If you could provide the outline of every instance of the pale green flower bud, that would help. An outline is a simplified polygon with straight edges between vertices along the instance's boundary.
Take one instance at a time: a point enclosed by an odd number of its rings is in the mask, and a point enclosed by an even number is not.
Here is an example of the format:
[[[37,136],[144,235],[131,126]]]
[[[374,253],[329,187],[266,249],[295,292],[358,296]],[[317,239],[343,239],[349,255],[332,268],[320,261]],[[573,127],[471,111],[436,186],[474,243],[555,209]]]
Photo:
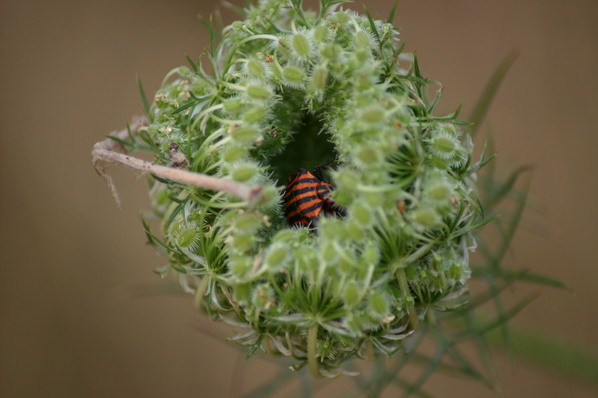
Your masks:
[[[259,228],[261,228],[263,224],[263,221],[261,217],[254,213],[242,212],[235,217],[233,223],[233,227],[236,233],[255,234]]]
[[[311,54],[311,45],[309,41],[305,35],[301,33],[297,33],[292,36],[291,43],[293,49],[296,56],[300,59],[307,59]]]
[[[229,264],[230,270],[232,274],[239,277],[243,277],[247,275],[252,267],[251,259],[246,256],[236,256],[229,259]]]
[[[235,250],[239,252],[246,252],[252,249],[252,248],[256,242],[256,238],[254,235],[246,234],[234,235],[230,241],[231,247]]]
[[[279,192],[276,186],[270,185],[264,185],[258,195],[255,202],[255,206],[262,211],[268,212],[273,210],[279,203]]]
[[[242,100],[238,97],[231,97],[223,101],[223,108],[225,112],[232,115],[236,115],[241,112],[243,108],[243,104]]]
[[[249,109],[243,114],[243,119],[246,123],[255,124],[263,122],[268,116],[268,109],[263,106],[256,106]]]
[[[363,30],[360,30],[355,33],[354,40],[356,47],[361,49],[364,48],[370,49],[373,40],[369,34]]]
[[[383,108],[378,105],[371,105],[361,110],[361,119],[365,122],[371,124],[375,124],[379,123],[383,121],[385,117],[385,112]]]
[[[286,262],[289,253],[289,249],[281,244],[276,245],[271,245],[265,257],[264,262],[265,266],[271,269],[276,269],[282,266]]]
[[[196,226],[188,226],[180,229],[176,234],[176,242],[178,247],[194,250],[196,249],[199,241],[199,232]]]
[[[441,132],[430,138],[429,142],[430,146],[430,150],[433,155],[437,156],[442,159],[449,159],[453,158],[457,151],[459,150],[460,146],[459,142],[457,138],[449,134]]]
[[[249,124],[245,124],[238,126],[234,127],[231,134],[232,139],[236,142],[240,144],[253,144],[258,138],[260,134],[259,130],[255,127]]]
[[[368,300],[368,305],[369,309],[376,317],[380,317],[384,316],[388,314],[390,309],[389,306],[389,302],[388,298],[385,294],[375,291],[370,293]]]
[[[423,207],[415,210],[409,214],[410,219],[414,224],[417,230],[418,228],[423,230],[436,227],[441,224],[442,220],[439,214],[432,208]]]
[[[266,73],[266,68],[262,61],[259,60],[255,58],[252,58],[247,61],[246,67],[249,75],[253,77],[259,77],[257,78],[264,76]]]
[[[328,39],[329,35],[329,30],[327,26],[325,25],[320,25],[314,29],[313,34],[313,39],[317,42],[319,43],[323,42]]]
[[[374,215],[370,207],[363,202],[355,202],[351,207],[351,214],[357,222],[365,226],[368,226],[374,223],[375,221]]]
[[[299,67],[293,66],[288,66],[283,69],[282,74],[287,83],[293,85],[299,85],[303,84],[305,77],[305,73],[303,69]]]
[[[247,151],[245,147],[235,145],[231,145],[226,147],[222,153],[222,160],[228,163],[233,163],[245,158],[247,154]],[[250,133],[251,138],[244,142],[254,143],[256,136]],[[236,141],[243,142],[242,138],[241,140]]]
[[[327,80],[328,76],[328,69],[324,66],[318,66],[314,68],[310,81],[311,89],[318,91],[323,91],[326,87]]]
[[[253,99],[258,100],[264,101],[269,99],[272,97],[273,93],[269,86],[256,84],[252,84],[246,87],[246,91],[248,96]]]
[[[328,60],[333,62],[337,60],[341,51],[340,47],[332,43],[325,43],[320,46],[320,53],[322,57]]]
[[[439,178],[435,178],[430,181],[426,182],[423,187],[423,191],[424,199],[428,202],[434,206],[439,207],[445,206],[449,205],[452,198],[454,194],[454,185],[445,179]]]
[[[350,281],[345,287],[343,294],[343,299],[346,305],[350,307],[354,307],[361,299],[360,288],[355,281]]]
[[[255,164],[249,163],[242,163],[234,165],[234,166],[231,172],[231,176],[235,181],[242,182],[247,182],[253,179],[259,172],[259,168]]]
[[[336,264],[338,259],[339,255],[334,244],[332,243],[327,243],[322,246],[320,253],[320,257],[321,259],[325,264],[334,265]]]

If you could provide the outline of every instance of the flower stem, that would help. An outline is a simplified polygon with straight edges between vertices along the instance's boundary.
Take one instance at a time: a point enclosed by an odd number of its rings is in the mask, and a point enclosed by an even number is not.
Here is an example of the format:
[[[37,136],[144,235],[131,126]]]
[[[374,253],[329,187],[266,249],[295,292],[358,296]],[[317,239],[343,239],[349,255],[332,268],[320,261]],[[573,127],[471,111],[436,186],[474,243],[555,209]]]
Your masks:
[[[401,291],[406,298],[412,298],[407,281],[407,276],[406,278],[405,272],[403,268],[399,268],[396,272],[397,277]],[[409,305],[407,309],[408,314],[412,328],[417,329],[419,325],[419,321],[415,309],[413,305]]]
[[[316,346],[317,340],[318,324],[314,323],[308,331],[307,351],[308,363],[309,370],[313,377],[319,378],[321,376],[318,365],[316,355]]]
[[[197,287],[196,290],[194,298],[194,304],[196,308],[196,309],[201,310],[203,305],[203,297],[207,290],[209,282],[209,277],[207,274],[201,281]]]

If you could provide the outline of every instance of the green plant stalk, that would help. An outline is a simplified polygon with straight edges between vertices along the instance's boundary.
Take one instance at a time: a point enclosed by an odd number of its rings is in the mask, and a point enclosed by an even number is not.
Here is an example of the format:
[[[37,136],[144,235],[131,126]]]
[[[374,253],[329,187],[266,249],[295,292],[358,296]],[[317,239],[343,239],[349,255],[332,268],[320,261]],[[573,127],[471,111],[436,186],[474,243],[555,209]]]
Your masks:
[[[317,342],[318,324],[314,323],[308,330],[307,354],[308,360],[308,365],[310,372],[313,377],[317,378],[321,377],[321,372],[320,374],[317,358]]]
[[[399,267],[396,272],[397,280],[398,280],[401,291],[406,298],[412,299],[411,295],[404,269]],[[412,326],[415,330],[419,328],[419,320],[415,309],[413,305],[410,305],[407,309],[409,318]]]

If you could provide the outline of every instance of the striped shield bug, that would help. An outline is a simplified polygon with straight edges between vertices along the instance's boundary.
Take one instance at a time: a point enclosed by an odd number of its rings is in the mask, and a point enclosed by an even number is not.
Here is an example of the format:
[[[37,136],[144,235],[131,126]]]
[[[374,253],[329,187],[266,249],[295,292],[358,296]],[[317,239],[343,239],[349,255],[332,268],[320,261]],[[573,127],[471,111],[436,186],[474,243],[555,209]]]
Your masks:
[[[331,196],[334,186],[323,181],[322,175],[318,167],[312,173],[304,168],[301,168],[299,172],[289,178],[283,196],[285,216],[291,226],[307,226],[314,229],[320,214],[344,216],[344,209],[334,202]]]

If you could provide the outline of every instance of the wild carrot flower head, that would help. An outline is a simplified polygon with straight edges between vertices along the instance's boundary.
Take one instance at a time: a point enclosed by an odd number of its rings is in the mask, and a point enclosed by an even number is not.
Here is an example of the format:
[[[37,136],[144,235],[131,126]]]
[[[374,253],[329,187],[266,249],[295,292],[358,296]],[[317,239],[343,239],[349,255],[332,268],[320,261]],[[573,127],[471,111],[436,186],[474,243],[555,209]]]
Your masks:
[[[339,2],[322,0],[320,12],[304,11],[297,0],[263,0],[247,8],[245,18],[224,28],[218,45],[213,41],[207,55],[213,70],[209,75],[198,62],[171,71],[156,95],[149,114],[150,123],[140,131],[159,164],[176,164],[189,170],[262,188],[259,200],[250,204],[227,194],[164,180],[157,181],[151,191],[157,214],[163,219],[161,239],[147,232],[168,258],[168,267],[160,271],[178,273],[185,286],[196,293],[199,303],[211,316],[251,330],[235,340],[247,346],[294,357],[298,366],[315,359],[324,368],[333,369],[351,357],[360,356],[366,344],[388,355],[401,349],[407,337],[424,326],[430,314],[464,304],[470,271],[468,257],[475,244],[472,234],[483,215],[474,187],[475,177],[471,167],[472,144],[456,115],[434,116],[437,99],[426,98],[428,80],[421,75],[417,59],[403,52],[397,29],[390,24],[337,7]],[[339,211],[321,211],[308,227],[290,225],[285,214],[285,183],[302,168],[311,171],[321,164],[321,186],[326,188],[326,203]]]

